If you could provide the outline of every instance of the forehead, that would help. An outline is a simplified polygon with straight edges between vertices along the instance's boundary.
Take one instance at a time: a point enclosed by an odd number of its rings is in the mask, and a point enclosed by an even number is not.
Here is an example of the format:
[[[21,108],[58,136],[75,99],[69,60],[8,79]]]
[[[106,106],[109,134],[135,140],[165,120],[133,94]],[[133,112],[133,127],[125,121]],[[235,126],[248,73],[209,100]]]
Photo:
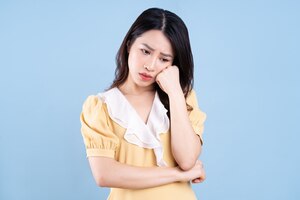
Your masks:
[[[139,37],[135,40],[134,45],[139,45],[146,44],[152,48],[156,51],[160,51],[160,52],[169,54],[173,54],[173,51],[172,46],[168,38],[164,35],[162,31],[158,30],[152,30],[144,32],[140,37]]]

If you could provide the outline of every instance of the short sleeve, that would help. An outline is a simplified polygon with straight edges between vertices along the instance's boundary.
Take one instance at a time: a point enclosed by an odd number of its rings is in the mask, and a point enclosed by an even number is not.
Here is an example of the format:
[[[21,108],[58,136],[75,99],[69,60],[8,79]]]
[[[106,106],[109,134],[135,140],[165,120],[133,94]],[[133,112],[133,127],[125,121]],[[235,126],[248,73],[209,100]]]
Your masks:
[[[85,144],[87,157],[94,156],[102,156],[106,157],[115,158],[115,151],[119,144],[119,140],[117,136],[113,132],[109,124],[109,118],[106,105],[96,96],[89,96],[84,103],[82,108],[82,112],[80,116],[81,126],[81,133],[83,137],[84,143]]]
[[[192,90],[188,96],[186,100],[187,104],[191,106],[193,108],[192,111],[189,112],[189,118],[191,122],[193,128],[196,134],[199,135],[201,142],[202,145],[203,143],[203,139],[202,135],[204,130],[204,123],[206,119],[206,114],[200,110],[197,99],[196,94],[194,90]]]

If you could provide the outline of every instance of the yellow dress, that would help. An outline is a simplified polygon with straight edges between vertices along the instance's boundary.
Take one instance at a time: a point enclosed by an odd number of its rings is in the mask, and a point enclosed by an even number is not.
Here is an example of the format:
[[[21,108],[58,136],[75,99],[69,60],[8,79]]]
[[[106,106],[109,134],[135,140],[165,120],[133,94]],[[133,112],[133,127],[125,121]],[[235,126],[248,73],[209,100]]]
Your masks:
[[[142,167],[150,167],[157,166],[157,159],[153,149],[144,148],[129,142],[123,137],[126,132],[126,127],[121,123],[111,116],[111,109],[105,101],[98,96],[100,95],[90,95],[84,103],[80,118],[81,124],[81,131],[86,149],[87,157],[94,156],[102,156],[112,158],[122,163]],[[111,188],[111,191],[108,200],[178,200],[194,200],[196,197],[189,182],[177,182],[161,186],[145,189],[127,189]],[[202,134],[204,129],[203,125],[207,115],[199,109],[195,92],[192,89],[192,91],[185,101],[194,109],[188,113],[193,128],[196,134],[200,136],[202,143]],[[172,155],[170,143],[170,132],[168,129],[166,132],[158,134],[163,150],[163,159],[168,166],[173,167],[177,165]],[[125,116],[116,116],[121,118]],[[120,110],[124,108],[116,108]],[[124,97],[123,101],[126,101]]]

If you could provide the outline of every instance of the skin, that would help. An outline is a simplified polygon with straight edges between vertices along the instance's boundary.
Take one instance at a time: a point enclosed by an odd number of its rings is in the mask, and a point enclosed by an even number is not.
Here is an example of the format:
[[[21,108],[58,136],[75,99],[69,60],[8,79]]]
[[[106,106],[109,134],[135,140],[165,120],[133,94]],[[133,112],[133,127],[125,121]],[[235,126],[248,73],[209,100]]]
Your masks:
[[[120,90],[135,109],[143,121],[146,123],[148,118],[155,94],[154,83],[157,82],[162,89],[168,94],[170,102],[171,116],[171,143],[173,155],[179,167],[136,167],[121,163],[111,158],[101,157],[89,157],[89,163],[95,180],[98,185],[104,187],[111,187],[133,189],[140,189],[153,187],[180,181],[191,181],[194,183],[199,183],[204,181],[206,177],[202,162],[197,159],[201,151],[201,146],[199,137],[195,134],[189,120],[186,108],[185,99],[179,83],[179,71],[177,67],[172,65],[174,56],[171,44],[161,31],[157,30],[151,30],[146,32],[136,39],[128,50],[129,54],[128,60],[129,70],[129,74],[124,84],[119,87]],[[144,75],[149,76],[146,79]]]
[[[201,142],[199,136],[195,134],[193,129],[189,120],[188,113],[186,107],[184,94],[182,91],[179,81],[179,69],[175,66],[171,66],[159,73],[156,79],[160,86],[168,95],[170,103],[171,117],[171,146],[173,155],[176,161],[180,167],[184,170],[188,170],[192,168],[195,164],[201,152]]]

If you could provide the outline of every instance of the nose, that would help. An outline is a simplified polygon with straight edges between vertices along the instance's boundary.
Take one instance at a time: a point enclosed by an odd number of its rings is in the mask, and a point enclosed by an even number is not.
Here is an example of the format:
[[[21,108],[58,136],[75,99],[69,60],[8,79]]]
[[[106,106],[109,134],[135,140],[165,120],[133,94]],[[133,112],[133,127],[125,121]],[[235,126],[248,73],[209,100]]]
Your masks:
[[[155,71],[155,67],[156,59],[152,59],[152,60],[144,65],[144,68],[149,71],[151,72]]]
[[[155,70],[151,67],[147,65],[144,65],[144,67],[147,71],[152,72]]]

